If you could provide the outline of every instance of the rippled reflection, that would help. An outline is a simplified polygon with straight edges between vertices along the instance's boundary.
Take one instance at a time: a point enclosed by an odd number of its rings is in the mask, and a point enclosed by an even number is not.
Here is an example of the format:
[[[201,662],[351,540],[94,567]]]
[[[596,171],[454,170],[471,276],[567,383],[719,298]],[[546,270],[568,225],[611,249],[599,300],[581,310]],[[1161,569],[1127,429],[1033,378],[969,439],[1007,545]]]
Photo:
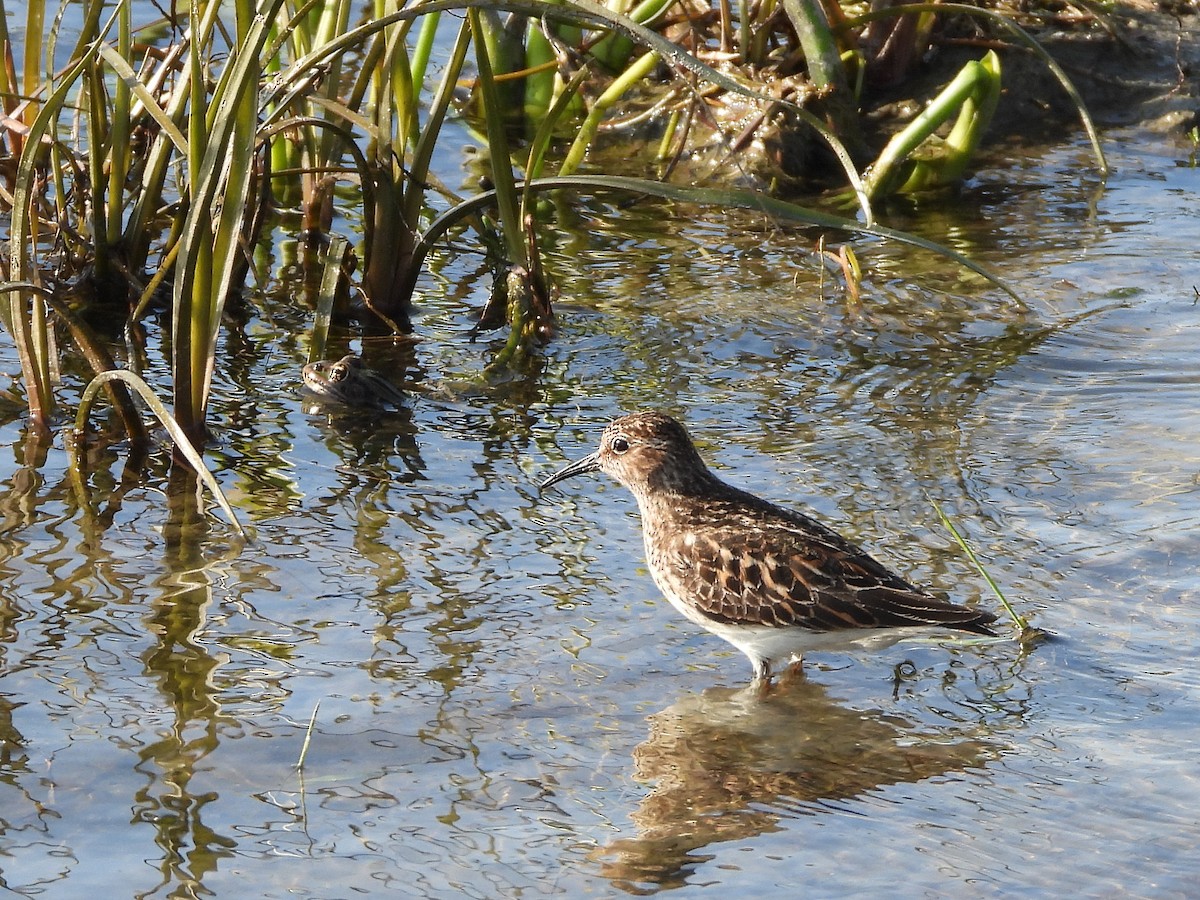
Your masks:
[[[623,888],[637,892],[646,887],[671,887],[685,884],[698,863],[712,858],[705,850],[714,844],[744,839],[781,828],[781,819],[837,809],[838,803],[892,784],[912,782],[981,767],[999,752],[995,746],[983,738],[986,728],[966,726],[957,734],[928,734],[900,715],[845,709],[823,686],[807,679],[780,685],[763,699],[753,690],[713,688],[688,697],[649,717],[650,734],[633,752],[635,778],[654,786],[630,817],[638,829],[637,837],[617,839],[602,850],[603,873]]]

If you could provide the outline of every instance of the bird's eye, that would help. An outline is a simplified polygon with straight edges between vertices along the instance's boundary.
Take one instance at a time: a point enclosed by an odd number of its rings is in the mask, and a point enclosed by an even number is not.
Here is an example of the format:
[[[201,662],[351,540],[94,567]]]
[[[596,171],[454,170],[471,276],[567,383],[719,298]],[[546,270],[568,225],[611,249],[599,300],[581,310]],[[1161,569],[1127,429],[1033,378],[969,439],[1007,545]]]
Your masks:
[[[623,436],[615,436],[609,445],[613,453],[619,454],[623,454],[630,449],[630,445],[628,439]]]

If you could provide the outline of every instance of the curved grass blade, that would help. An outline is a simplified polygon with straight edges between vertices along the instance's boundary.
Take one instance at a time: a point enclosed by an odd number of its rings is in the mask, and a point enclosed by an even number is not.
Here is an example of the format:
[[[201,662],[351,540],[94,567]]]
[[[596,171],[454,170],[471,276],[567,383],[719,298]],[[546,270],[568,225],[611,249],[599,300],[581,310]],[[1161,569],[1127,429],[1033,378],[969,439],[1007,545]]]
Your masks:
[[[988,269],[949,247],[910,233],[881,226],[864,224],[851,219],[813,210],[750,191],[735,189],[694,188],[623,176],[579,175],[559,178],[542,178],[518,184],[518,190],[548,190],[561,189],[592,193],[608,191],[650,195],[688,203],[753,210],[785,221],[874,236],[922,248],[950,259],[990,281],[1024,307],[1024,301],[1017,291]],[[451,226],[495,204],[494,192],[484,192],[458,205],[433,220],[414,250],[414,265],[420,265],[435,243]]]
[[[78,469],[80,464],[78,454],[79,436],[84,434],[93,405],[100,389],[109,381],[121,381],[140,396],[170,435],[178,452],[183,456],[209,490],[239,536],[243,538],[248,537],[216,480],[192,444],[184,430],[146,382],[133,372],[123,369],[113,369],[101,373],[94,377],[84,390],[76,416],[75,427],[76,440],[69,442],[72,468]]]

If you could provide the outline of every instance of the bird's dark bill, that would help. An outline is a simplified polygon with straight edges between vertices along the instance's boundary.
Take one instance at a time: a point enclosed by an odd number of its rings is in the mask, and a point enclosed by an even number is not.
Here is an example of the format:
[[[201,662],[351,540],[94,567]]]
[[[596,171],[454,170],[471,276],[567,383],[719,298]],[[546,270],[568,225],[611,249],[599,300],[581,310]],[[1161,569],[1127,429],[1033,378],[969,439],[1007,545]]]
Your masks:
[[[598,471],[600,466],[599,459],[599,453],[597,452],[568,465],[542,482],[539,489],[543,491],[551,486],[571,477],[582,474]]]

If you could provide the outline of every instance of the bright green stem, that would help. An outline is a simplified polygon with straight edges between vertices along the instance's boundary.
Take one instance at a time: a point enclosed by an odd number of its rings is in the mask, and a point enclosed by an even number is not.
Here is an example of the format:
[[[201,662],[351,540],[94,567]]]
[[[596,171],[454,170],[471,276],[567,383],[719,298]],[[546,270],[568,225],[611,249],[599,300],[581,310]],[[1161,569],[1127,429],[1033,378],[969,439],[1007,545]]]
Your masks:
[[[678,110],[672,110],[663,131],[655,157],[656,161],[663,161],[669,159],[671,154],[671,145],[678,130],[682,112]]]
[[[590,54],[614,72],[618,72],[627,66],[634,50],[634,42],[626,35],[612,32],[596,43],[590,50]],[[637,24],[649,26],[665,12],[675,0],[643,0],[629,12],[628,17]]]
[[[429,59],[433,48],[440,19],[440,14],[433,13],[423,17],[420,31],[411,55],[411,80],[418,90],[424,81]]]
[[[966,97],[956,122],[946,139],[947,161],[943,175],[951,181],[958,181],[965,171],[992,119],[1001,94],[1001,74],[999,57],[990,50],[976,65],[978,74],[978,88]]]
[[[651,74],[659,63],[660,58],[656,51],[645,54],[628,67],[604,92],[594,103],[569,150],[560,168],[559,176],[567,176],[576,172],[583,161],[588,146],[594,137],[607,110],[628,91],[640,81]]]
[[[947,87],[901,132],[891,139],[863,181],[872,200],[893,193],[907,193],[952,184],[962,177],[994,112],[1000,93],[1000,64],[995,52],[989,51],[981,61],[969,61]],[[936,130],[957,113],[959,118],[936,158],[927,158],[905,167],[910,157]]]

